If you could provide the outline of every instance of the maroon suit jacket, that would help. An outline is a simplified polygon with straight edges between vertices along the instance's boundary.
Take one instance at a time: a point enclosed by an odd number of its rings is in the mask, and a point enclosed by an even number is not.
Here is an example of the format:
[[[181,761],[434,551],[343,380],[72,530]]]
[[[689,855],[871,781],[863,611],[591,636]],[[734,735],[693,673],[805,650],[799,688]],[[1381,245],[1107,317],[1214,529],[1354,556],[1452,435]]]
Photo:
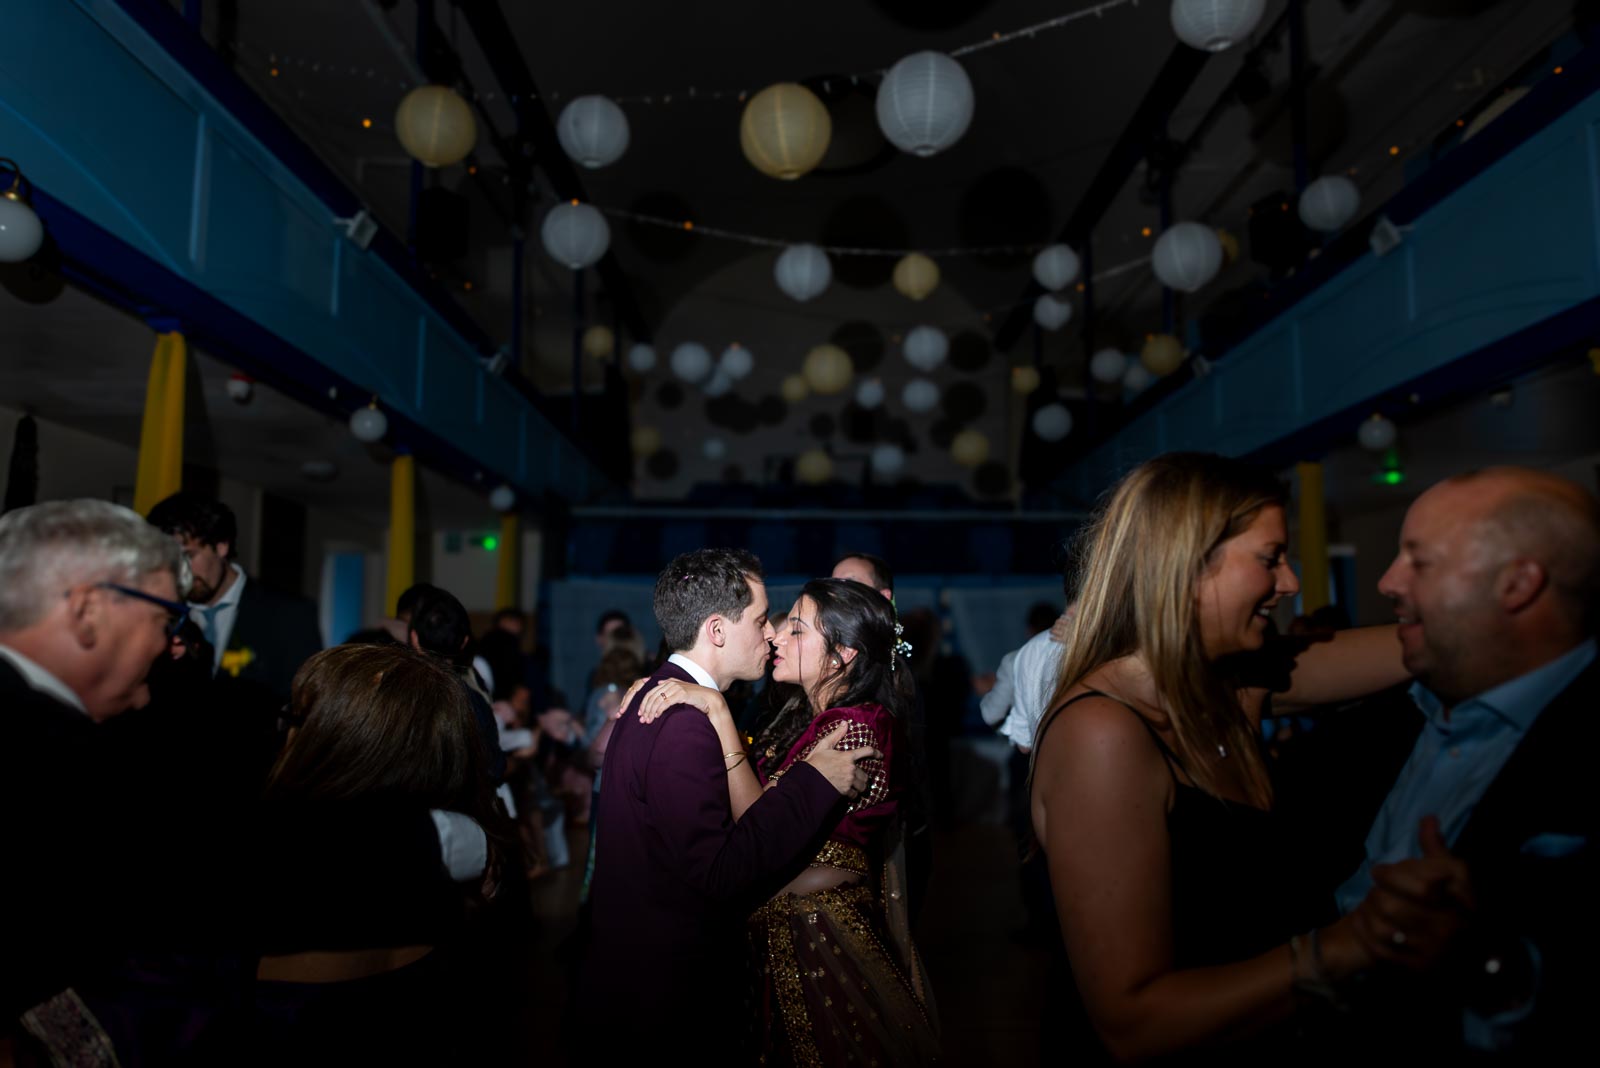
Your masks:
[[[646,686],[617,723],[607,749],[598,815],[596,857],[591,893],[591,939],[583,965],[577,1006],[586,1046],[618,1053],[619,1046],[648,1044],[655,1052],[694,1051],[702,1063],[730,1063],[737,1036],[728,1034],[732,1018],[753,986],[743,930],[750,911],[801,871],[834,826],[843,798],[809,763],[796,766],[733,822],[722,747],[706,716],[690,705],[673,706],[652,724],[643,724],[635,713]],[[652,678],[694,681],[684,670],[668,662]]]

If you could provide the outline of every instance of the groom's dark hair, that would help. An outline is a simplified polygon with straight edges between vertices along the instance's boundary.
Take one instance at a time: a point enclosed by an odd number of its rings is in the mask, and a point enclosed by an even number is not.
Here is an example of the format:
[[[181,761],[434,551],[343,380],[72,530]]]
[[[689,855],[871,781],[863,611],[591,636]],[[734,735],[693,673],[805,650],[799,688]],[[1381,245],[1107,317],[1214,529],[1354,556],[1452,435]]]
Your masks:
[[[672,652],[685,652],[694,646],[700,626],[711,615],[718,614],[737,622],[752,599],[750,581],[763,581],[761,562],[753,553],[736,549],[702,549],[680,555],[671,561],[658,577],[654,593],[654,612],[665,643]]]

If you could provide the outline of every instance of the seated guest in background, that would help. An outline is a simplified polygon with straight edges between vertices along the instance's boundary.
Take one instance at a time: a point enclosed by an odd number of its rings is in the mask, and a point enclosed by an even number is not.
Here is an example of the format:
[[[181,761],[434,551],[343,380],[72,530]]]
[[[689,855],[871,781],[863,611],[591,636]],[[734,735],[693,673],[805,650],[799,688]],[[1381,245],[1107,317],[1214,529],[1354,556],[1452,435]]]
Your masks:
[[[81,999],[62,991],[95,978],[103,967],[140,939],[174,940],[182,878],[174,858],[158,850],[143,808],[142,767],[131,767],[103,727],[140,697],[154,661],[167,653],[169,636],[187,616],[182,598],[190,576],[177,544],[129,510],[97,499],[50,502],[11,511],[0,519],[0,845],[5,855],[0,931],[0,1033],[12,1034],[21,1013],[62,994],[42,1015],[53,1020],[84,1015]]]
[[[1337,894],[1394,973],[1375,977],[1355,998],[1365,1030],[1340,1017],[1333,1034],[1400,1056],[1416,1050],[1434,1059],[1495,1053],[1530,1063],[1557,1063],[1587,1045],[1592,1031],[1597,902],[1594,755],[1600,748],[1600,678],[1594,635],[1600,601],[1600,508],[1590,491],[1549,473],[1505,466],[1451,478],[1424,493],[1406,514],[1398,554],[1378,586],[1394,603],[1404,664],[1417,679],[1411,694],[1420,713],[1392,755],[1405,763],[1366,840],[1365,859]]]
[[[429,587],[410,606],[407,641],[411,648],[437,656],[452,668],[463,683],[483,742],[485,768],[492,784],[497,787],[504,777],[506,760],[499,743],[499,728],[488,697],[474,678],[469,652],[471,637],[471,621],[466,609],[452,594],[436,587]]]
[[[213,674],[223,670],[245,683],[261,688],[279,706],[288,699],[291,683],[299,666],[322,646],[316,607],[308,600],[275,592],[248,578],[234,558],[237,550],[237,524],[231,509],[219,501],[193,493],[179,492],[156,504],[149,513],[148,522],[176,538],[194,575],[187,599],[194,605],[191,613],[216,656]]]
[[[250,940],[260,956],[253,1022],[241,1056],[247,1063],[461,1063],[464,976],[454,977],[449,954],[462,937],[467,903],[484,895],[484,833],[500,838],[500,819],[493,807],[477,724],[457,672],[436,659],[399,645],[342,645],[315,655],[297,675],[289,715],[295,726],[273,770],[249,844]],[[441,824],[455,824],[459,832],[445,837],[475,856],[451,857],[441,850]]]

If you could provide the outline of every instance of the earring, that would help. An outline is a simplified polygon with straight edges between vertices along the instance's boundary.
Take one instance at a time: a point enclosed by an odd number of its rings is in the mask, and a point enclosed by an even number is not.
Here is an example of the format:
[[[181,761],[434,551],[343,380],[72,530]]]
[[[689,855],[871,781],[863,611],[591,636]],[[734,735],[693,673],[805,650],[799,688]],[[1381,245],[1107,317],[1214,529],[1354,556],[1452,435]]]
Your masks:
[[[840,662],[838,658],[833,658],[831,661],[832,666],[836,667],[840,666]]]

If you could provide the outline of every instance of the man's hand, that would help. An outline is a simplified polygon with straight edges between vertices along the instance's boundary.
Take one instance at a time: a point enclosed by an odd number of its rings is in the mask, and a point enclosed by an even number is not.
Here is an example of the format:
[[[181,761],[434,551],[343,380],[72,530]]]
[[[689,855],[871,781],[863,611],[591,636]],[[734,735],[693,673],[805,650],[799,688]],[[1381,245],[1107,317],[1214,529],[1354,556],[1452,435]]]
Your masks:
[[[1423,854],[1422,858],[1372,868],[1373,888],[1352,915],[1362,939],[1376,956],[1415,971],[1428,970],[1441,961],[1458,942],[1472,920],[1475,903],[1469,872],[1463,861],[1449,853],[1440,833],[1436,816],[1422,819],[1418,835]]]
[[[821,773],[838,792],[852,799],[858,796],[866,789],[869,780],[867,771],[859,767],[861,760],[882,759],[882,753],[875,748],[866,747],[845,751],[833,747],[842,738],[850,723],[842,721],[820,738],[812,753],[804,760]]]
[[[1069,607],[1052,625],[1050,629],[1051,640],[1055,643],[1065,645],[1070,634],[1072,624],[1075,614],[1075,607]]]

